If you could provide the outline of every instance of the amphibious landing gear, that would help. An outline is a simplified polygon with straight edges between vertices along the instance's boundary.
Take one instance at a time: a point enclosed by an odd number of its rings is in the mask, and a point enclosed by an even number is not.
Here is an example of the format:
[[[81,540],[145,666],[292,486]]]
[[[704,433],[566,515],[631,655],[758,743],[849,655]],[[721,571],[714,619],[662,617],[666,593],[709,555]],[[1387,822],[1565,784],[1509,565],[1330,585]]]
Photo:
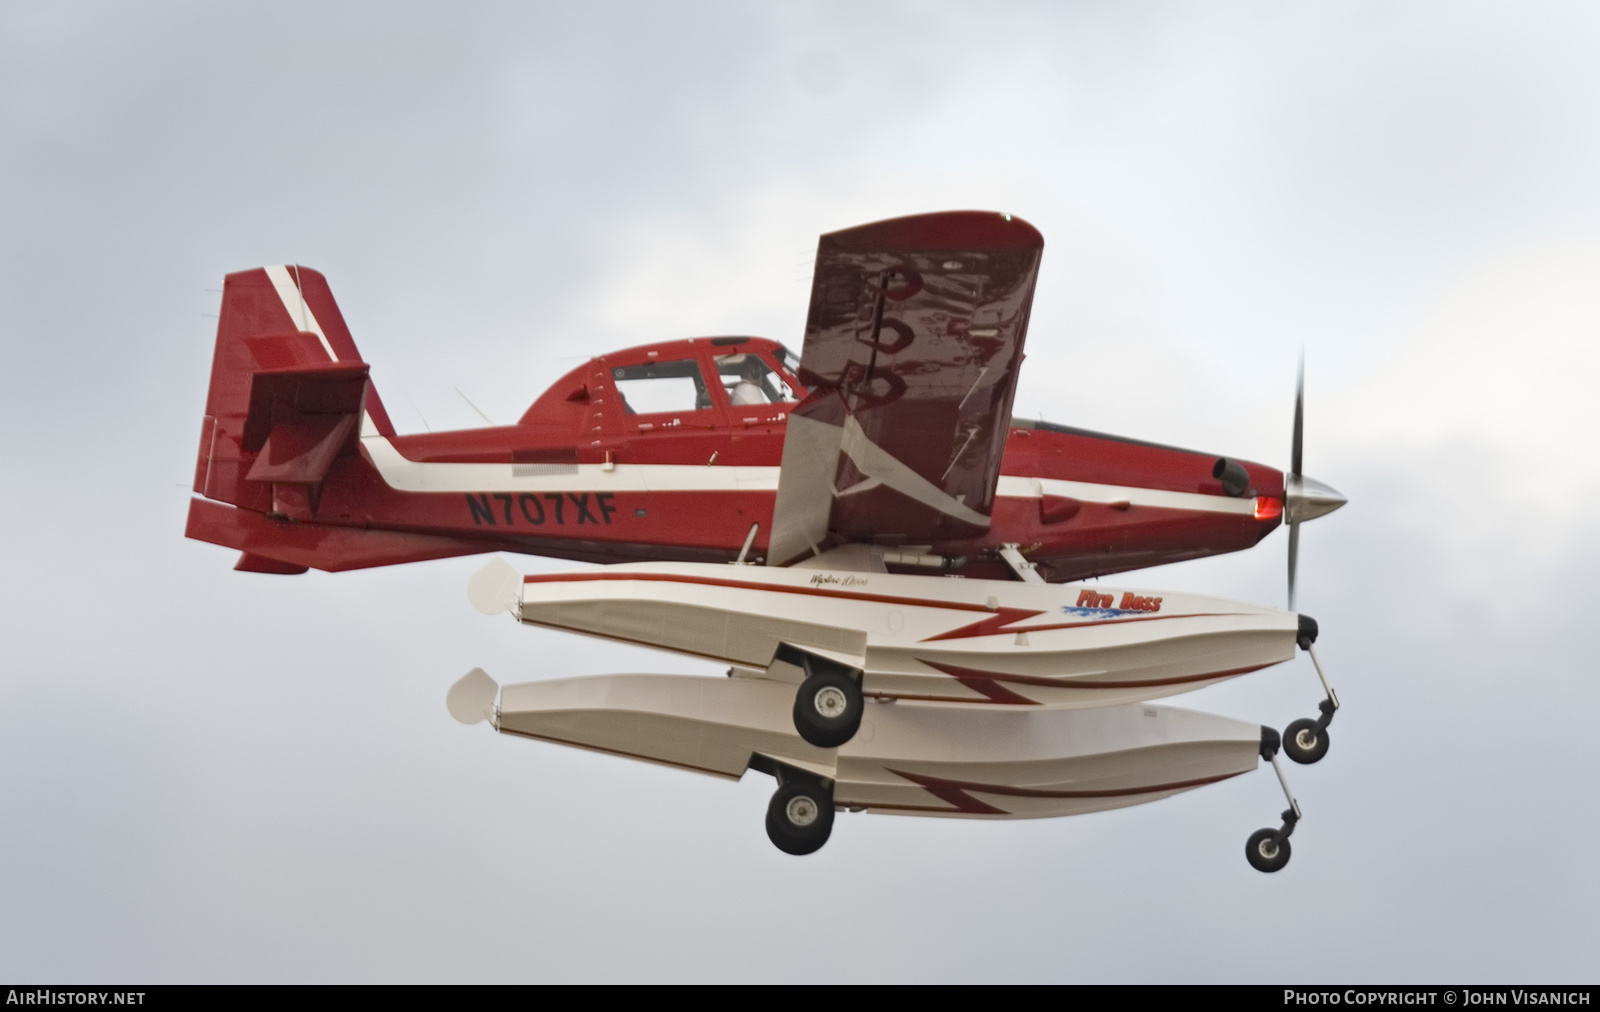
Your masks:
[[[807,675],[797,692],[793,712],[795,729],[806,742],[820,748],[836,748],[848,742],[859,728],[864,710],[864,701],[858,674],[842,666],[808,654],[800,654],[800,661]]]
[[[788,767],[776,766],[774,773],[780,783],[769,804],[766,820],[767,833],[773,844],[786,853],[798,856],[810,854],[821,848],[830,837],[835,813],[831,784]]]
[[[1291,760],[1301,764],[1312,764],[1318,761],[1327,753],[1330,743],[1326,725],[1332,713],[1332,706],[1324,711],[1324,718],[1316,720],[1310,719],[1297,720],[1288,725],[1283,732],[1283,751]]]
[[[1269,873],[1281,870],[1288,862],[1291,855],[1291,848],[1287,832],[1267,828],[1263,828],[1252,834],[1247,842],[1246,855],[1250,864],[1259,871]]]
[[[1280,742],[1277,732],[1273,729],[1263,727],[1260,755],[1271,763],[1290,807],[1282,813],[1282,824],[1278,829],[1267,828],[1259,829],[1250,836],[1246,845],[1246,857],[1251,866],[1264,873],[1276,872],[1287,865],[1292,851],[1289,838],[1301,817],[1299,806],[1288,786],[1277,760]]]
[[[1297,720],[1288,725],[1283,732],[1283,752],[1293,761],[1300,764],[1313,764],[1326,755],[1330,743],[1327,729],[1339,707],[1339,702],[1325,675],[1314,650],[1318,629],[1316,621],[1309,616],[1299,615],[1298,645],[1310,655],[1326,695],[1319,705],[1320,718]]]

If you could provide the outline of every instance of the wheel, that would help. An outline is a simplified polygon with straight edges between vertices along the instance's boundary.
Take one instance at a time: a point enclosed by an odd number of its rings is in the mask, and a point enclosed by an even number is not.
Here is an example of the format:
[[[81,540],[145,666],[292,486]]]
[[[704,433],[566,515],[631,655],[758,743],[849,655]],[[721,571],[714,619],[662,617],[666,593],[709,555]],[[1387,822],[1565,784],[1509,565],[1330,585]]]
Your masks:
[[[859,684],[844,671],[837,669],[823,669],[815,672],[802,683],[796,695],[793,717],[796,730],[805,741],[820,748],[834,748],[849,742],[859,727],[864,709],[863,698]]]
[[[1327,727],[1319,729],[1315,720],[1309,719],[1301,719],[1293,722],[1285,728],[1282,740],[1283,752],[1292,760],[1300,764],[1313,764],[1325,756],[1329,748],[1330,741]]]
[[[1270,873],[1282,869],[1289,861],[1291,854],[1290,841],[1286,838],[1279,839],[1279,830],[1263,828],[1250,835],[1246,848],[1247,861],[1259,871]]]
[[[770,801],[766,821],[767,834],[777,848],[791,855],[806,855],[820,849],[829,839],[834,818],[834,808],[831,791],[819,784],[792,782],[780,785]]]

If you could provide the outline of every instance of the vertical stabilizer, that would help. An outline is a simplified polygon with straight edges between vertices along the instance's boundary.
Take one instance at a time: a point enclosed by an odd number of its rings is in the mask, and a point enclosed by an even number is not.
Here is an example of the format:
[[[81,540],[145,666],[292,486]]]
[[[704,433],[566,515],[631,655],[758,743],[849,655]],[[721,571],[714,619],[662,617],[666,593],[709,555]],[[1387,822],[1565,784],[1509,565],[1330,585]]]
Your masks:
[[[272,476],[304,478],[320,469],[324,474],[333,456],[354,451],[354,438],[360,434],[394,435],[386,410],[366,379],[365,366],[323,275],[308,268],[292,265],[260,268],[226,276],[194,484],[195,491],[212,499],[265,512],[272,510]]]
[[[319,513],[326,484],[350,480],[360,462],[360,438],[365,435],[394,436],[393,427],[323,275],[308,268],[290,265],[254,269],[226,276],[194,483],[198,497],[190,502],[187,536],[243,551],[236,569],[253,572],[300,573],[310,567],[331,571],[490,551],[490,545],[422,534],[368,530],[362,521]]]

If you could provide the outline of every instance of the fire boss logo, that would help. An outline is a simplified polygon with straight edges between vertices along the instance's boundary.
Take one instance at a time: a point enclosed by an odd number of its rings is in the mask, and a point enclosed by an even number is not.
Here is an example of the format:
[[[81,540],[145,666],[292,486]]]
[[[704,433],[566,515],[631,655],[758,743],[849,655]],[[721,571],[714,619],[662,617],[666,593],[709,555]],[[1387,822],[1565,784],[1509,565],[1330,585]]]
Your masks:
[[[1149,597],[1139,596],[1129,592],[1124,593],[1119,603],[1113,604],[1114,598],[1112,594],[1102,594],[1094,590],[1086,589],[1079,594],[1075,607],[1099,610],[1107,610],[1141,612],[1158,612],[1162,601],[1161,597]]]

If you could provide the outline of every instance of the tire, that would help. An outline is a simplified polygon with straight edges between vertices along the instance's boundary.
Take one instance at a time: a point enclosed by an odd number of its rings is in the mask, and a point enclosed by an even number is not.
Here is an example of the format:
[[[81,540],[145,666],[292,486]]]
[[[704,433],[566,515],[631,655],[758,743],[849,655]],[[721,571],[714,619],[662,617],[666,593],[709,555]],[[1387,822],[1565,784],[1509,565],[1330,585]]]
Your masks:
[[[1282,736],[1282,747],[1285,754],[1293,761],[1299,764],[1314,764],[1326,755],[1330,744],[1328,729],[1324,727],[1319,730],[1316,721],[1311,719],[1299,719],[1287,726]]]
[[[803,682],[796,694],[793,717],[796,730],[807,743],[820,748],[834,748],[844,745],[854,736],[860,725],[864,710],[864,702],[859,683],[841,669],[823,669],[815,672]]]
[[[816,783],[791,783],[780,785],[770,801],[766,821],[767,834],[776,847],[787,854],[800,856],[812,853],[821,848],[830,837],[835,813],[831,790]]]
[[[1290,841],[1286,838],[1279,839],[1279,830],[1265,828],[1257,831],[1250,836],[1246,847],[1246,857],[1252,867],[1261,872],[1270,873],[1281,870],[1289,861],[1291,854]]]

